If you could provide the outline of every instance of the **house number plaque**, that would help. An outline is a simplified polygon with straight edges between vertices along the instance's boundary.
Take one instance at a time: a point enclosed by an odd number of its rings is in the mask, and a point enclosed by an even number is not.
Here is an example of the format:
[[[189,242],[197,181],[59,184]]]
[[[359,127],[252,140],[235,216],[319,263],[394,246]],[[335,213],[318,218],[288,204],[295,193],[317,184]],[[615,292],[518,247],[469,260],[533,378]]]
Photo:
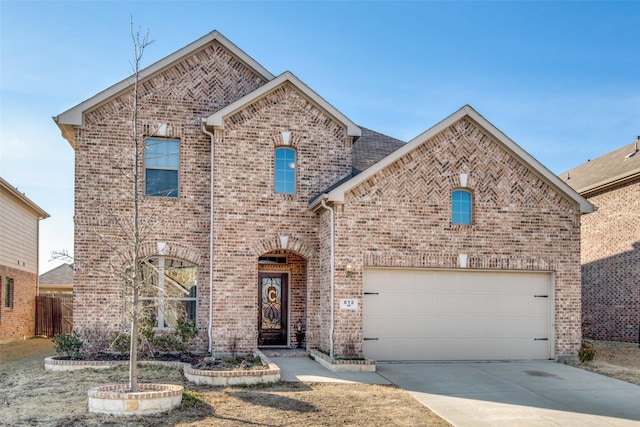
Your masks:
[[[358,300],[354,299],[340,299],[340,309],[347,310],[357,310],[358,308]]]

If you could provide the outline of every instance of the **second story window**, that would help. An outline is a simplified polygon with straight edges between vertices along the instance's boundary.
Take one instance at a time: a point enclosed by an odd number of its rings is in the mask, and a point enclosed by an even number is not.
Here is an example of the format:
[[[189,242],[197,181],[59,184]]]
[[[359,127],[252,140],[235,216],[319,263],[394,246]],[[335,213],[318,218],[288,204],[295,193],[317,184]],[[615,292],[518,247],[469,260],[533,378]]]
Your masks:
[[[275,174],[274,178],[275,190],[276,193],[294,194],[296,191],[296,152],[293,148],[281,147],[275,150]]]
[[[452,224],[471,225],[472,223],[472,197],[471,192],[464,190],[453,190],[452,195],[451,204],[452,212],[451,220]]]
[[[179,193],[179,141],[175,140],[158,139],[150,138],[145,141],[145,193],[147,196],[168,197],[178,197]]]

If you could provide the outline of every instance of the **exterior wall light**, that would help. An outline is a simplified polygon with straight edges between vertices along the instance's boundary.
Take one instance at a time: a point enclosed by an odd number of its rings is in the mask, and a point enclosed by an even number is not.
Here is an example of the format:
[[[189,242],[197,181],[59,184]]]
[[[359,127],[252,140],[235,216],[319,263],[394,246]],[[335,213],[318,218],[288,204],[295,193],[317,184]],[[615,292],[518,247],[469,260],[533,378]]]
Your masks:
[[[352,275],[352,267],[353,269],[352,260],[348,258],[345,266],[346,276],[349,277]]]

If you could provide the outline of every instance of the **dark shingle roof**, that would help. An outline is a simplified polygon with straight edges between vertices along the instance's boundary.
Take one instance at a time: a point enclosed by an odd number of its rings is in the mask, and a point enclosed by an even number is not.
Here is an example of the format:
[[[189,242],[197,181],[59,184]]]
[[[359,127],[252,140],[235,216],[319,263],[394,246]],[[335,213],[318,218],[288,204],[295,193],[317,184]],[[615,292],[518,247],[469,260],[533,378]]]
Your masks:
[[[373,165],[397,149],[406,144],[405,142],[360,126],[362,134],[354,144],[352,150],[352,171],[350,175],[346,175],[336,182],[316,195],[309,199],[310,203],[322,194],[332,190],[357,175],[364,170]]]
[[[61,264],[61,265],[49,271],[44,273],[39,276],[39,284],[72,284],[74,280],[73,273],[74,275],[73,265],[67,264]]]
[[[574,189],[581,194],[600,189],[627,179],[635,175],[640,176],[640,152],[637,152],[638,146],[638,140],[583,164],[561,174],[560,178]],[[636,154],[630,156],[631,152]]]
[[[358,173],[371,166],[405,144],[405,142],[363,127],[361,127],[362,132],[362,136],[354,143],[352,151],[352,163],[354,171],[353,176],[357,175]]]

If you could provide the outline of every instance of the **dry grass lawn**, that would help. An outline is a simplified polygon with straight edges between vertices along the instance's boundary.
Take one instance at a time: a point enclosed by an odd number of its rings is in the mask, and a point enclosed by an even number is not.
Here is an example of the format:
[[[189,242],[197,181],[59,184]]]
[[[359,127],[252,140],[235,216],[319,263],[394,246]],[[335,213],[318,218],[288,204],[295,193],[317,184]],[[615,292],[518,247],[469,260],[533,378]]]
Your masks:
[[[638,344],[597,341],[590,341],[593,345],[596,351],[595,360],[590,362],[581,363],[577,361],[570,364],[587,370],[635,384],[640,386],[640,349]]]
[[[49,339],[36,339],[0,345],[0,425],[23,426],[39,425],[54,426],[242,426],[250,425],[269,426],[303,425],[308,426],[365,426],[376,425],[399,426],[449,426],[449,424],[412,398],[408,393],[394,386],[355,384],[282,383],[274,385],[249,387],[224,387],[198,386],[185,380],[180,369],[140,366],[140,382],[162,382],[185,385],[182,408],[161,415],[142,417],[118,417],[88,413],[87,390],[95,386],[128,382],[128,371],[124,368],[70,372],[49,372],[44,370],[44,357],[53,354],[53,346]]]
[[[179,369],[140,366],[140,382],[165,382],[185,385],[185,391],[182,408],[157,416],[123,418],[89,413],[87,407],[87,390],[93,386],[128,382],[128,372],[124,367],[99,371],[49,372],[44,370],[43,357],[53,354],[53,346],[49,339],[36,339],[0,345],[0,424],[15,426],[45,425],[50,426],[236,426],[256,425],[263,426],[303,425],[308,426],[368,426],[372,425],[395,426],[448,426],[448,423],[410,397],[406,392],[394,386],[355,384],[286,383],[252,387],[220,387],[200,386],[187,382]],[[595,342],[596,360],[583,364],[576,362],[570,363],[578,367],[640,385],[640,350],[636,344]]]

